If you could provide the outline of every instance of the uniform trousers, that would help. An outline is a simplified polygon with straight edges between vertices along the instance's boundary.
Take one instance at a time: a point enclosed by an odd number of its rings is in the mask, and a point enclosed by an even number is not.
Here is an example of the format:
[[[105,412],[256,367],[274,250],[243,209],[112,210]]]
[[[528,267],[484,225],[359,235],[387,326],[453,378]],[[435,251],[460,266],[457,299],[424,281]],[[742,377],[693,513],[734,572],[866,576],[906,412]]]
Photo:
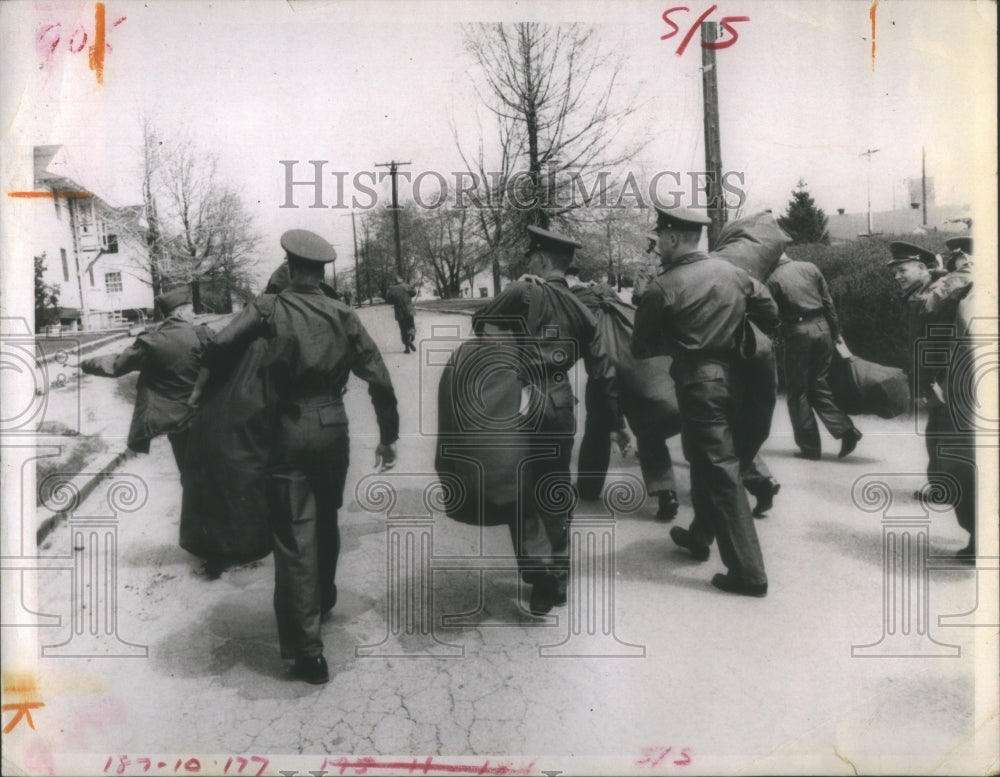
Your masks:
[[[735,357],[695,355],[676,358],[672,367],[682,419],[682,443],[684,454],[690,465],[692,500],[697,521],[718,540],[720,556],[732,576],[749,585],[763,584],[767,582],[761,550],[741,474],[741,463],[734,434],[744,409],[743,384],[737,373]],[[706,546],[714,538],[704,537]]]
[[[955,482],[943,483],[944,492],[953,494],[954,498],[949,500],[953,506],[959,525],[970,533],[970,543],[975,546],[976,520],[976,486],[975,437],[972,432],[959,429],[949,406],[944,404],[936,404],[929,410],[925,432],[925,440],[928,453],[928,480],[932,485],[943,478],[953,478]]]
[[[585,389],[585,403],[586,413],[584,433],[581,443],[578,460],[578,480],[577,485],[581,498],[590,500],[599,498],[604,485],[609,464],[612,444],[610,438],[611,431],[624,429],[624,419],[611,419],[605,409],[606,401],[602,384],[588,380]]]
[[[520,468],[519,500],[508,517],[508,526],[523,581],[534,584],[546,576],[553,577],[564,590],[568,574],[568,532],[573,499],[570,471],[573,443],[574,414],[572,407],[561,407],[547,410],[538,430],[530,436],[530,450]]]
[[[402,345],[407,346],[414,347],[415,331],[415,321],[414,316],[402,314],[397,317],[397,322],[399,326]]]
[[[189,429],[185,429],[181,431],[168,433],[167,436],[170,443],[173,455],[179,471],[183,474],[187,447],[189,436]]]
[[[804,453],[818,455],[822,449],[814,411],[834,438],[839,439],[854,426],[851,420],[836,404],[827,381],[835,349],[829,325],[821,315],[807,320],[785,324],[785,367],[788,407],[796,444]]]
[[[323,654],[320,622],[322,614],[336,603],[335,575],[340,546],[338,518],[349,461],[349,441],[346,415],[340,400],[323,399],[315,402],[306,401],[283,409],[277,427],[267,482],[269,514],[274,547],[275,571],[274,608],[277,622],[282,658],[317,657]]]

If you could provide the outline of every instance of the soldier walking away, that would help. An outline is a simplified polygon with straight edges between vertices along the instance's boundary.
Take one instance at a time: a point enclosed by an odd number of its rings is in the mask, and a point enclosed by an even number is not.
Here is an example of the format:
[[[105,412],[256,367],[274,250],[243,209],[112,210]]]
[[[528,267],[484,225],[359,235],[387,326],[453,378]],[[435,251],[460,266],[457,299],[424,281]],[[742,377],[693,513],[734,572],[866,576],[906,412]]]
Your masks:
[[[585,389],[585,401],[586,415],[584,432],[578,456],[578,472],[588,474],[578,475],[577,488],[582,499],[599,499],[609,464],[612,445],[616,445],[623,456],[627,454],[631,443],[631,438],[627,431],[624,415],[620,412],[616,418],[607,418],[603,411],[603,388],[600,381],[595,382],[588,379]],[[603,315],[600,303],[618,299],[614,292],[607,284],[585,283],[579,279],[579,270],[574,264],[567,268],[565,276],[568,287],[596,318]]]
[[[974,370],[923,366],[917,371],[912,361],[921,341],[940,343],[951,351],[949,362],[953,365],[968,365],[972,359],[962,333],[957,330],[957,312],[960,301],[973,289],[973,269],[969,257],[972,251],[971,238],[958,238],[969,243],[948,244],[953,253],[949,260],[951,271],[943,275],[939,272],[937,257],[929,251],[902,241],[890,243],[891,258],[888,263],[903,296],[910,349],[908,370],[913,386],[913,396],[925,404],[927,411],[925,438],[928,455],[928,478],[932,485],[943,476],[953,478],[958,489],[945,485],[939,493],[953,493],[952,503],[959,525],[969,533],[969,542],[955,557],[973,563],[976,555],[976,477],[974,429],[957,424],[957,416],[972,417],[968,405],[975,399]],[[951,334],[938,334],[942,328]]]
[[[720,554],[729,572],[713,576],[712,584],[723,591],[758,597],[766,596],[768,585],[761,550],[741,476],[740,443],[733,435],[739,433],[744,390],[739,351],[747,317],[766,333],[774,332],[779,323],[777,308],[765,287],[740,268],[697,250],[702,228],[710,222],[704,214],[682,208],[667,210],[657,208],[657,245],[664,270],[643,297],[637,312],[632,351],[637,359],[666,353],[674,358],[671,367],[682,417],[682,446],[691,468],[691,487],[695,513],[718,538]]]
[[[179,472],[183,469],[190,423],[195,410],[187,402],[198,377],[203,348],[211,335],[205,325],[194,327],[190,287],[185,286],[162,293],[154,302],[155,307],[164,317],[164,321],[153,329],[140,335],[131,346],[117,355],[86,359],[79,365],[84,373],[104,377],[117,377],[139,370],[137,392],[127,445],[134,452],[148,453],[151,439],[162,434],[167,434]]]
[[[786,254],[782,254],[776,267],[765,282],[779,309],[785,345],[785,372],[787,387],[787,402],[795,440],[801,458],[816,460],[821,458],[821,443],[814,411],[834,438],[841,441],[839,457],[844,458],[855,449],[862,436],[849,417],[837,406],[828,383],[828,377],[835,351],[835,343],[842,343],[838,317],[824,277],[813,263],[802,261],[794,261]]]
[[[204,360],[209,369],[219,368],[261,336],[271,340],[262,366],[278,399],[274,434],[268,465],[267,490],[275,563],[274,604],[282,659],[293,659],[292,676],[318,685],[329,680],[320,630],[321,619],[334,608],[337,597],[335,576],[340,544],[337,510],[341,507],[349,457],[348,421],[341,396],[351,372],[368,383],[380,431],[380,442],[376,449],[376,463],[387,469],[395,465],[399,423],[396,396],[382,356],[355,313],[344,304],[326,296],[320,288],[325,264],[335,260],[335,250],[324,238],[305,230],[292,230],[282,235],[281,244],[287,255],[291,278],[290,286],[274,296],[266,295],[246,308],[207,346]]]
[[[596,410],[608,420],[619,417],[615,372],[596,327],[596,319],[568,288],[564,274],[580,244],[559,234],[529,226],[528,272],[546,280],[541,284],[526,279],[514,282],[472,318],[475,334],[484,334],[487,325],[506,320],[533,339],[523,351],[525,392],[538,394],[543,403],[540,423],[531,435],[531,443],[556,451],[554,456],[530,459],[520,467],[522,502],[511,506],[507,522],[523,580],[532,585],[529,608],[532,613],[540,616],[565,603],[568,577],[568,527],[571,516],[569,508],[545,496],[570,489],[570,468],[575,428],[575,400],[567,373],[574,366],[566,356],[566,340],[575,341],[578,355],[582,357],[595,391],[603,400]]]
[[[386,291],[386,299],[394,306],[395,318],[399,326],[401,339],[405,347],[406,354],[417,350],[414,343],[415,335],[415,311],[413,300],[417,293],[415,289],[404,281],[400,276],[396,276],[395,284]]]

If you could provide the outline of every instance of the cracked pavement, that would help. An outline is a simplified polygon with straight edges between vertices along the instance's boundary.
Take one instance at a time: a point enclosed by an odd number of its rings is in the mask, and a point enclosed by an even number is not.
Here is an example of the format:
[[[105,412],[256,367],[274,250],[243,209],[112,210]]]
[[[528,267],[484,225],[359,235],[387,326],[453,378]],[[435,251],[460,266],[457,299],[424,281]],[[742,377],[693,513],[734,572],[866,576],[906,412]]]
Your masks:
[[[661,751],[687,752],[690,770],[848,772],[966,772],[981,760],[974,730],[988,711],[982,696],[984,642],[996,629],[941,627],[936,617],[975,610],[978,588],[996,587],[996,571],[947,570],[930,573],[931,635],[962,651],[954,658],[852,658],[851,647],[876,642],[882,631],[882,528],[879,516],[860,511],[850,500],[851,485],[859,476],[881,471],[921,472],[924,442],[912,434],[913,420],[857,419],[866,436],[855,456],[839,462],[831,452],[819,463],[795,460],[786,410],[781,400],[764,454],[783,487],[769,516],[757,522],[772,588],[766,599],[756,600],[720,594],[708,582],[721,567],[717,552],[698,565],[669,541],[668,526],[655,521],[655,498],[614,526],[613,634],[628,657],[543,655],[541,649],[567,640],[569,608],[556,608],[549,619],[533,618],[515,572],[439,569],[433,573],[433,633],[393,633],[387,620],[387,531],[384,516],[365,512],[353,489],[373,469],[376,425],[364,385],[352,377],[345,400],[351,423],[351,464],[340,521],[344,542],[338,572],[339,604],[322,630],[332,679],[322,687],[291,681],[279,656],[271,601],[273,566],[270,558],[229,570],[217,581],[206,580],[199,561],[177,546],[181,491],[168,442],[155,440],[150,454],[125,461],[117,473],[138,476],[149,490],[144,506],[117,519],[116,630],[121,641],[149,647],[147,657],[45,657],[37,660],[45,708],[36,714],[37,735],[50,753],[115,754],[268,754],[271,772],[281,767],[277,755],[518,756],[542,768],[576,772],[586,760],[605,756],[614,772],[675,773],[680,768]],[[418,356],[402,354],[390,307],[360,312],[389,365],[401,404],[397,514],[419,514],[419,488],[432,479],[433,439],[419,431],[434,426],[436,383],[418,373]],[[70,639],[73,612],[83,613],[68,569],[36,573],[39,611],[60,616],[60,625],[36,629],[39,645],[53,645]],[[510,543],[505,528],[479,530],[435,514],[432,525],[434,556],[475,555],[480,547],[503,552]],[[111,382],[85,376],[80,383],[85,410],[98,402],[112,445],[123,445],[130,407]],[[930,551],[944,555],[965,544],[951,512],[931,515]],[[432,324],[468,326],[468,317],[417,312],[418,339],[430,337]],[[71,529],[65,522],[46,539],[41,554],[71,553]],[[674,525],[686,526],[692,516],[685,464],[678,464],[681,512]],[[107,514],[106,483],[80,505],[76,515]],[[611,468],[638,475],[637,459],[614,454]],[[364,645],[395,655],[357,655]],[[460,624],[445,625],[442,617],[465,614]],[[677,438],[670,443],[676,462],[682,462]]]

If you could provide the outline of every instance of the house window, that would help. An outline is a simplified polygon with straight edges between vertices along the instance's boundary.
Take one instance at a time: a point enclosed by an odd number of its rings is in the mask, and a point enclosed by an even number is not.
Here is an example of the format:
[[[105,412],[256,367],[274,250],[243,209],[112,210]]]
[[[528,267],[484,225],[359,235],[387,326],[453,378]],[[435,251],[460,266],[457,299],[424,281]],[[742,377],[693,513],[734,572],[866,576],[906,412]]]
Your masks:
[[[106,244],[105,253],[110,254],[114,254],[118,253],[118,246],[117,235],[113,234],[108,234],[106,240]]]
[[[69,281],[69,272],[67,256],[65,248],[60,248],[60,254],[64,279],[65,283]]]
[[[53,198],[56,215],[58,220],[61,220],[61,214],[60,199],[57,192],[53,191]]]
[[[93,268],[92,264],[88,269],[89,280],[91,288],[96,286],[94,277]]]
[[[105,280],[106,292],[109,294],[118,294],[123,291],[122,276],[120,272],[105,273],[104,280]]]
[[[486,298],[488,295],[488,288],[486,287],[479,287],[479,294],[480,298]]]

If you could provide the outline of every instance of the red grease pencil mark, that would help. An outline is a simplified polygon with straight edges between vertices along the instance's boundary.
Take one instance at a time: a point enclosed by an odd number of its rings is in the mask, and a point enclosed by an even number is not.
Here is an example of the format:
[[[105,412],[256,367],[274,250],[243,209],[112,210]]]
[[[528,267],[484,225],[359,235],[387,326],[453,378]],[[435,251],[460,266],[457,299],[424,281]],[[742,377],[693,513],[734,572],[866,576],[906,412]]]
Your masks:
[[[31,729],[36,730],[31,716],[31,710],[43,707],[45,703],[39,702],[21,702],[1,705],[4,712],[10,711],[14,711],[15,715],[3,729],[3,734],[9,734],[23,718],[25,719]]]
[[[877,8],[879,0],[874,0],[869,10],[869,15],[871,23],[871,53],[872,71],[874,72],[875,68],[876,50],[876,20]]]
[[[388,761],[367,757],[353,759],[341,758],[334,759],[326,758],[320,768],[324,770],[329,766],[337,767],[340,775],[349,770],[354,774],[367,774],[369,769],[400,771],[426,774],[431,771],[470,775],[529,775],[534,773],[534,762],[522,767],[517,767],[500,764],[491,767],[489,760],[480,765],[471,764],[467,765],[439,763],[432,758],[427,758],[423,760],[415,759],[411,761]]]
[[[98,2],[95,7],[95,36],[94,43],[89,49],[89,68],[94,71],[98,85],[103,85],[104,60],[106,43],[105,38],[105,32],[106,12],[104,3]]]

